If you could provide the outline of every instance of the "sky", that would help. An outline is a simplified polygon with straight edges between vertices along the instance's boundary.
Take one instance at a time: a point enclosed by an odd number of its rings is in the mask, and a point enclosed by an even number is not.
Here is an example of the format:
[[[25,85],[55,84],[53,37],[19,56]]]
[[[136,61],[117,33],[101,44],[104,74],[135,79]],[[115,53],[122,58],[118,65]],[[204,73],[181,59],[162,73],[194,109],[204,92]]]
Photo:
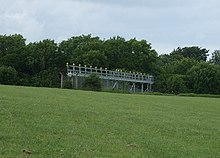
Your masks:
[[[46,39],[53,39],[58,43],[74,36],[92,34],[92,36],[98,36],[102,39],[108,39],[114,36],[121,36],[128,40],[134,38],[140,40],[144,39],[151,43],[152,48],[156,50],[160,54],[166,54],[171,52],[178,47],[184,47],[197,46],[208,49],[211,53],[215,50],[220,50],[220,0],[0,0],[0,35],[21,34],[27,39],[27,42],[34,42]]]

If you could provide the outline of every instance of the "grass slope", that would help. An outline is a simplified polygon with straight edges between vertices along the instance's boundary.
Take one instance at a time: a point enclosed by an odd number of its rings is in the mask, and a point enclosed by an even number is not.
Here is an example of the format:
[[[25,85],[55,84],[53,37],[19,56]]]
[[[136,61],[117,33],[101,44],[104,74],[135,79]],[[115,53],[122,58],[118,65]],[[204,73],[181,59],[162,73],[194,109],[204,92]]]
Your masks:
[[[220,99],[214,98],[197,98],[170,96],[134,95],[81,91],[54,89],[25,87],[7,86],[0,86],[0,157],[6,158],[19,157],[27,157],[40,158],[45,157],[49,158],[68,157],[117,157],[131,158],[136,157],[161,157],[166,158],[179,157],[192,157],[209,158],[220,157]]]

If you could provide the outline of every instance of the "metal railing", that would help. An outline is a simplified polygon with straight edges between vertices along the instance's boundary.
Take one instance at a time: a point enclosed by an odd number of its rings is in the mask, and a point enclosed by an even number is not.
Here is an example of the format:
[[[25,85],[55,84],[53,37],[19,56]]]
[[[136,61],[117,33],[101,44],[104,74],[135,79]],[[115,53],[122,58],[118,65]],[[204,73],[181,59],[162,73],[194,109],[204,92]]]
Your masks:
[[[131,73],[123,72],[120,70],[113,71],[101,68],[96,68],[98,67],[93,68],[91,67],[70,65],[67,64],[67,72],[69,77],[74,76],[84,76],[86,77],[93,73],[99,76],[100,78],[105,79],[120,81],[124,81],[140,83],[144,83],[153,84],[154,82],[154,78],[152,75],[148,75],[139,73]]]

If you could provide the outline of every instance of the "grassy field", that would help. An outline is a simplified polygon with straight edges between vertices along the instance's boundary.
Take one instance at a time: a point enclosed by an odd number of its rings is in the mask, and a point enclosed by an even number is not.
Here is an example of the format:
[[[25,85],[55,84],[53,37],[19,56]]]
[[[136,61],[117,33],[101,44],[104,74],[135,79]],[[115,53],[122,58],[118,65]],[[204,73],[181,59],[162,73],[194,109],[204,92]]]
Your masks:
[[[208,98],[168,96],[139,95],[108,93],[54,89],[8,86],[0,86],[0,158],[21,158],[25,157],[38,158],[60,158],[65,157],[70,158],[75,157],[80,158],[113,157],[118,158],[122,157],[127,158],[144,158],[148,157],[165,158],[181,157],[188,158],[192,157],[209,158],[220,158],[220,99],[216,98]]]

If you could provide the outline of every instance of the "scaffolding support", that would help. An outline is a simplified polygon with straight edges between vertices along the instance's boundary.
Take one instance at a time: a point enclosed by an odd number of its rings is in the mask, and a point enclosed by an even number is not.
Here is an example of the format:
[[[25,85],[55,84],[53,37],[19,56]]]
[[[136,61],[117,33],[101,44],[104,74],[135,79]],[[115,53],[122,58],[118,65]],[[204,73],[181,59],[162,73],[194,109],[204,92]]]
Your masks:
[[[124,91],[124,84],[128,82],[128,83],[132,83],[132,85],[130,89],[130,91],[134,93],[137,92],[141,92],[143,93],[145,91],[151,92],[152,90],[152,86],[154,83],[154,78],[152,75],[137,73],[131,73],[123,72],[121,71],[116,69],[116,71],[107,70],[107,68],[103,69],[104,68],[96,68],[98,67],[92,68],[91,66],[89,67],[78,65],[80,66],[70,65],[67,64],[67,71],[68,77],[72,77],[72,83],[74,83],[73,78],[75,78],[75,86],[76,90],[78,88],[80,83],[79,84],[78,78],[87,77],[91,74],[95,74],[101,78],[105,84],[103,84],[107,87],[109,87],[109,82],[112,83],[112,87],[113,89],[122,88]],[[63,77],[61,74],[61,89],[63,86]],[[146,89],[143,88],[145,87]]]

